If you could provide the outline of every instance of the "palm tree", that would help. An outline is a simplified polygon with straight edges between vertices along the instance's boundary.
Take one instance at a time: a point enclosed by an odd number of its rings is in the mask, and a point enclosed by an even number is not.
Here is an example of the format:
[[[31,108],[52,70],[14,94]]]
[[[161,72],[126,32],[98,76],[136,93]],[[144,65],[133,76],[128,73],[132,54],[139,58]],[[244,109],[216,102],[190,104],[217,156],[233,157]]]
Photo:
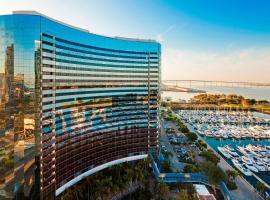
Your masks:
[[[115,196],[120,192],[120,188],[117,184],[113,183],[112,182],[112,186],[111,191],[114,196]]]
[[[233,170],[227,170],[226,172],[228,176],[230,181],[233,182],[235,182],[236,178],[239,174],[237,171]]]
[[[87,192],[88,196],[87,194],[88,198],[87,199],[89,200],[90,197],[92,200],[92,195],[90,193],[90,188],[94,188],[95,183],[93,177],[94,176],[89,176],[86,178],[87,188]]]
[[[165,183],[161,182],[163,183],[158,183],[156,186],[155,191],[157,195],[157,198],[159,199],[163,198],[161,199],[165,199],[169,193],[170,191],[169,186]]]
[[[125,173],[126,173],[125,176],[126,179],[128,184],[129,184],[133,181],[134,175],[133,169],[129,168],[126,168]]]
[[[220,182],[225,180],[227,178],[226,175],[222,169],[214,164],[215,163],[209,162],[203,162],[205,163],[201,163],[200,168],[201,166],[202,171],[208,176],[209,182],[212,186],[213,189],[216,195],[216,188],[220,183]]]
[[[139,181],[140,182],[144,180],[144,171],[141,167],[137,166],[139,167],[135,167],[135,181],[138,182]]]
[[[151,162],[151,161],[150,157],[146,157],[148,158],[144,159],[144,163],[145,169],[144,167],[145,170],[150,166]]]
[[[71,188],[67,190],[66,190],[62,196],[61,194],[61,200],[73,200],[74,198],[74,194],[72,189]]]
[[[258,181],[256,185],[256,188],[259,192],[261,194],[265,197],[265,193],[264,193],[266,189],[266,186],[262,183]]]
[[[79,184],[73,186],[74,188],[74,192],[77,200],[79,200],[83,198],[84,196],[84,191],[83,193],[84,189],[83,185]]]
[[[111,193],[112,189],[112,179],[110,176],[109,178],[105,178],[102,182],[103,187],[102,192],[103,190],[101,197],[102,195],[102,199],[108,199],[108,197]]]
[[[189,200],[189,196],[187,190],[185,189],[181,189],[177,195],[176,200]]]

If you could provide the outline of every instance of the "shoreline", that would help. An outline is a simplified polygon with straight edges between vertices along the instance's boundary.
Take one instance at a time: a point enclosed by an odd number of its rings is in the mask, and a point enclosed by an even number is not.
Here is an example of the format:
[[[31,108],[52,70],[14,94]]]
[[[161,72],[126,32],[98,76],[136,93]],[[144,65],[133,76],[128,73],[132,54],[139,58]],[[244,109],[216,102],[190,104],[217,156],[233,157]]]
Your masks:
[[[207,91],[198,89],[190,88],[175,86],[163,86],[161,90],[163,91],[176,92],[180,92],[195,93],[207,93],[205,92]]]
[[[166,102],[162,101],[161,103],[167,105],[169,104],[170,105],[172,109],[189,110],[223,110],[238,111],[242,111],[246,112],[250,111],[253,112],[257,112],[270,115],[270,110],[265,110],[257,108],[251,107],[243,107],[239,105],[224,105],[206,104],[202,104],[188,103],[170,102]]]

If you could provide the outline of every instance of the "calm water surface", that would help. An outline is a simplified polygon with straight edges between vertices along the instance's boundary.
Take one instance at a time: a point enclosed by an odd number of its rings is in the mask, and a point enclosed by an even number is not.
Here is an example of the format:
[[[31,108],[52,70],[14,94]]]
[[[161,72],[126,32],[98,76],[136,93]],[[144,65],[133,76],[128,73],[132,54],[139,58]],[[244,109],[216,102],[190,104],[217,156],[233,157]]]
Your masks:
[[[266,100],[270,101],[270,87],[230,87],[212,86],[195,86],[192,88],[203,90],[207,92],[209,94],[235,94],[243,96],[246,98],[253,98],[259,100]],[[178,101],[181,99],[188,100],[194,96],[200,94],[198,93],[176,92],[167,92],[167,91],[162,93],[162,97],[172,97],[173,100]]]

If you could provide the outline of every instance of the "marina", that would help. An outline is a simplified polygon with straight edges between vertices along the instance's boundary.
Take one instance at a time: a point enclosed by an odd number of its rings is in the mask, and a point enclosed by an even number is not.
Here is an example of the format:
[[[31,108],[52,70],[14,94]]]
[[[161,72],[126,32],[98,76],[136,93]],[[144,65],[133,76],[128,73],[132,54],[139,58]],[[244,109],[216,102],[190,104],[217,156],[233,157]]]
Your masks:
[[[249,157],[245,156],[245,154],[241,153],[241,148],[249,147],[251,145],[257,147],[261,147],[265,148],[270,146],[270,141],[268,140],[258,140],[260,141],[250,139],[250,138],[246,139],[238,140],[232,138],[224,139],[210,138],[205,136],[203,137],[206,143],[210,146],[217,152],[232,166],[239,171],[246,180],[256,188],[257,183],[258,181],[263,182],[268,185],[270,185],[270,173],[269,169],[265,168],[269,171],[263,171],[263,168],[259,168],[262,170],[257,169],[260,165],[261,164],[258,159],[257,160],[255,156],[250,155],[250,153],[246,153],[246,154],[253,158],[254,162],[258,160],[258,163],[256,167],[255,164],[248,162],[253,160],[249,159]],[[223,150],[224,146],[225,148],[229,147],[235,151],[232,152],[236,152],[239,156],[234,156],[226,151]],[[243,173],[244,169],[248,169],[247,172]],[[242,165],[242,167],[240,171],[239,166]],[[236,166],[237,162],[241,165]],[[269,162],[265,162],[266,165]]]
[[[234,166],[243,174],[247,176],[250,176],[254,174],[252,173],[259,173],[270,172],[270,146],[254,145],[248,144],[250,145],[243,146],[239,146],[237,145],[236,149],[233,148],[228,145],[222,146],[218,146],[217,148],[220,154],[224,156],[225,158],[230,159]]]
[[[180,110],[176,112],[179,118],[200,135],[205,141],[209,145],[217,152],[233,167],[251,184],[256,188],[258,181],[262,182],[270,188],[270,141],[269,136],[270,134],[269,115],[261,114],[250,112],[226,111],[190,110]]]
[[[261,116],[254,115],[252,112],[228,111],[216,111],[194,110],[180,110],[177,114],[184,122],[189,124],[202,136],[212,137],[217,138],[225,139],[229,138],[240,139],[250,138],[255,140],[270,139],[270,119],[264,118]]]

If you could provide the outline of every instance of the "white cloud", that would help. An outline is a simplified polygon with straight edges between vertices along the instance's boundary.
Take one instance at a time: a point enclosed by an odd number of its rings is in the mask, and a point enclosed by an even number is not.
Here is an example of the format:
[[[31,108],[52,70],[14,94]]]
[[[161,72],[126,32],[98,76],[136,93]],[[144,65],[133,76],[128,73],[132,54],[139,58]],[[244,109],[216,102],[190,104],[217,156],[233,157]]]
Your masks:
[[[195,51],[176,49],[164,49],[162,59],[162,80],[169,79],[188,79],[211,80],[238,81],[247,81],[266,82],[270,82],[270,47],[266,48],[251,48],[231,51],[225,52],[211,52]]]

